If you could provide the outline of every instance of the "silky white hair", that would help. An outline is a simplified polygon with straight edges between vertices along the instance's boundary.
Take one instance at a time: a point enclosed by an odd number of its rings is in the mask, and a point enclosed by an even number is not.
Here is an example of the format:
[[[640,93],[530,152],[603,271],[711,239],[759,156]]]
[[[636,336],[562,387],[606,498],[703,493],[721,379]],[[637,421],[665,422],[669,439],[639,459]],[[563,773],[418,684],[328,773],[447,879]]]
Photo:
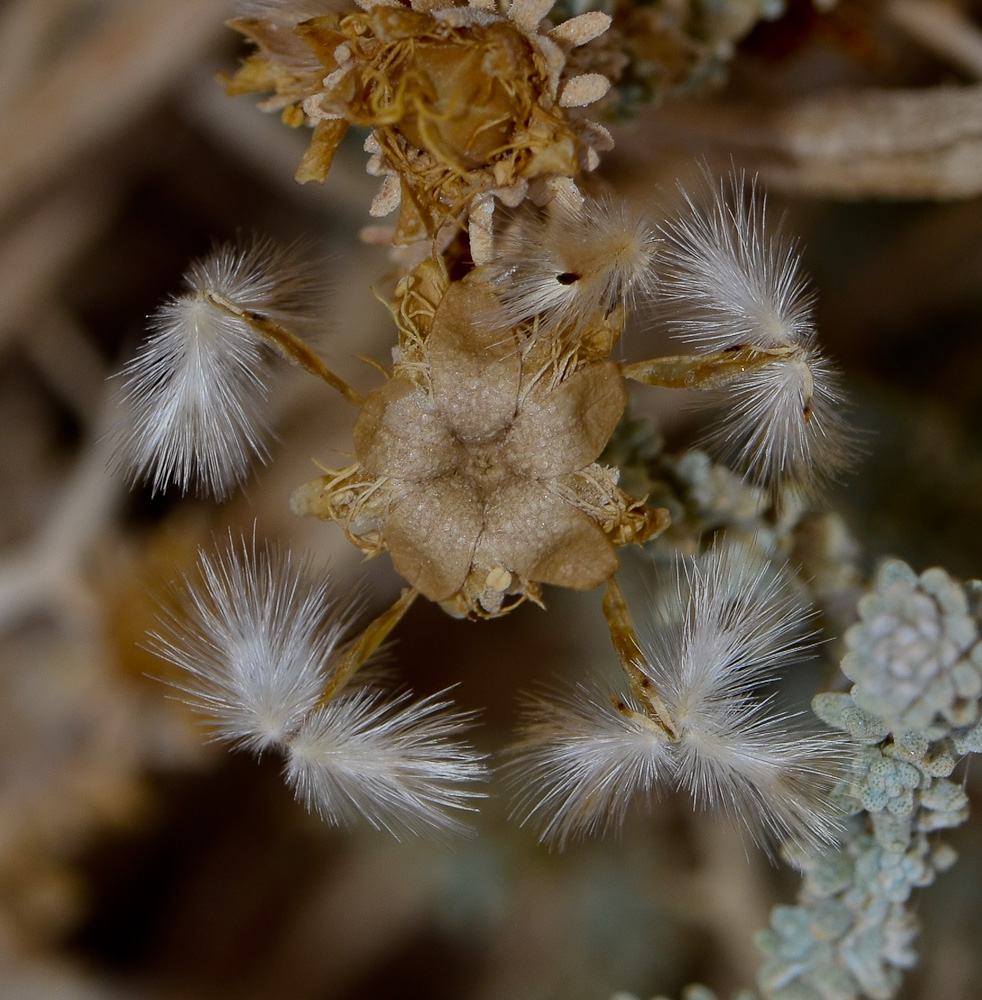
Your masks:
[[[840,772],[841,748],[836,740],[814,733],[802,716],[779,711],[764,690],[780,671],[807,654],[814,640],[808,630],[809,612],[799,601],[784,570],[775,570],[747,549],[718,546],[703,556],[681,561],[653,611],[643,638],[644,660],[637,665],[659,695],[675,730],[671,734],[636,696],[578,688],[566,696],[529,698],[525,705],[521,737],[507,771],[509,781],[518,788],[514,814],[538,827],[541,839],[561,848],[571,839],[619,826],[631,803],[674,791],[688,792],[696,808],[724,812],[758,844],[770,849],[787,840],[812,846],[833,842],[839,825],[830,795]]]
[[[213,738],[259,754],[275,749],[285,757],[285,779],[300,801],[332,825],[348,824],[359,816],[396,836],[427,833],[441,837],[467,831],[459,813],[473,810],[473,801],[482,795],[473,787],[487,776],[482,756],[458,737],[473,724],[473,714],[455,711],[445,691],[414,702],[408,692],[389,692],[374,677],[347,685],[327,699],[323,696],[352,629],[354,603],[338,599],[327,576],[315,573],[309,563],[271,546],[258,548],[255,541],[233,544],[230,536],[228,549],[215,555],[201,553],[198,571],[182,580],[150,641],[151,650],[181,670],[172,683],[211,731]]]

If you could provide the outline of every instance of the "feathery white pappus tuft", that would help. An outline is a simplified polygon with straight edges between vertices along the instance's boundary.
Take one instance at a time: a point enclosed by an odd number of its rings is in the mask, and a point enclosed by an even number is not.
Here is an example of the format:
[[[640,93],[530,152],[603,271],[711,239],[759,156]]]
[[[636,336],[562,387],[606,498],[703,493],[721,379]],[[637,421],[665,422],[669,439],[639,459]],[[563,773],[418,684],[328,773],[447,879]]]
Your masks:
[[[673,323],[676,334],[704,351],[743,345],[766,348],[811,344],[814,340],[814,296],[800,270],[800,253],[796,243],[781,236],[779,225],[773,234],[767,234],[766,198],[753,181],[748,186],[744,174],[736,172],[717,186],[707,183],[712,192],[712,202],[703,210],[689,194],[684,194],[687,214],[663,227],[665,280],[660,289],[662,300],[677,308]]]
[[[235,18],[260,18],[275,23],[283,23],[291,26],[313,17],[336,13],[339,9],[338,0],[236,0],[231,9]]]
[[[671,733],[639,697],[612,697],[612,709],[581,691],[574,699],[551,703],[538,699],[531,703],[510,775],[531,785],[520,795],[516,811],[538,826],[542,838],[563,847],[568,839],[618,824],[632,801],[672,788],[690,793],[697,808],[719,810],[731,816],[759,844],[768,848],[787,840],[816,847],[833,841],[839,828],[829,796],[839,775],[840,746],[833,740],[810,733],[802,717],[776,711],[771,700],[761,690],[783,667],[803,657],[812,644],[806,627],[809,614],[790,591],[788,578],[744,550],[719,547],[682,565],[655,610],[640,669],[656,690],[671,720]]]
[[[457,813],[470,810],[479,794],[472,786],[487,776],[482,756],[456,737],[472,725],[472,714],[451,711],[451,703],[439,694],[413,703],[407,693],[390,696],[375,683],[349,684],[324,704],[325,692],[352,626],[353,603],[335,600],[327,577],[315,576],[309,564],[271,547],[257,550],[256,542],[231,545],[226,552],[213,556],[201,555],[198,573],[183,580],[176,606],[163,613],[159,630],[151,636],[152,651],[183,670],[183,679],[173,682],[189,705],[204,717],[215,738],[258,754],[274,748],[285,756],[285,777],[298,798],[332,824],[348,823],[358,815],[398,836],[405,832],[447,835],[465,830]]]
[[[309,303],[319,289],[297,246],[279,250],[269,240],[257,239],[241,247],[222,245],[209,257],[193,263],[184,277],[188,290],[164,303],[149,319],[150,336],[122,372],[122,401],[126,415],[120,429],[116,466],[126,470],[134,481],[147,481],[155,494],[172,481],[185,493],[191,486],[222,499],[244,479],[254,458],[266,459],[269,430],[263,414],[271,352],[245,319],[221,307],[215,296],[239,309],[260,314],[276,322],[296,328],[310,325]]]
[[[660,791],[666,774],[671,770],[670,750],[663,731],[625,699],[580,687],[571,695],[552,699],[542,696],[529,696],[522,705],[521,739],[514,749],[515,757],[504,767],[508,782],[516,790],[512,815],[538,827],[541,840],[562,850],[571,839],[603,833],[620,826],[630,805],[639,798],[646,802]],[[616,703],[635,710],[629,714],[616,707]]]
[[[652,225],[643,217],[634,214],[624,202],[609,200],[588,200],[580,204],[550,204],[551,214],[524,218],[502,235],[494,260],[479,270],[483,279],[495,289],[501,306],[493,318],[500,327],[512,327],[538,316],[541,330],[545,333],[568,327],[572,333],[581,332],[584,325],[603,318],[619,305],[627,306],[653,293],[655,282],[654,264],[661,244]]]
[[[723,461],[762,487],[785,490],[792,495],[810,500],[854,463],[855,453],[853,438],[843,416],[846,399],[838,370],[820,351],[807,347],[801,351],[745,373],[727,387],[723,411],[701,440]]]
[[[773,363],[750,367],[727,385],[727,402],[719,423],[703,439],[725,461],[760,485],[811,498],[852,464],[855,451],[842,412],[845,401],[839,373],[815,344],[814,298],[801,271],[798,247],[778,232],[767,234],[766,197],[741,174],[734,174],[714,188],[711,204],[704,211],[687,195],[688,214],[665,228],[665,273],[661,291],[663,300],[676,310],[672,322],[677,335],[704,352],[750,348],[773,357]]]
[[[403,833],[459,834],[468,830],[456,813],[475,810],[474,800],[485,796],[471,786],[487,777],[482,758],[456,737],[472,725],[472,714],[450,711],[452,703],[438,694],[412,704],[406,694],[385,702],[378,690],[364,688],[345,693],[310,715],[289,742],[285,777],[299,799],[331,824],[348,824],[360,814],[374,827],[385,829],[398,838]]]
[[[189,705],[204,717],[213,730],[213,737],[258,753],[287,740],[317,706],[338,647],[354,622],[353,603],[335,600],[328,576],[316,577],[306,559],[295,562],[291,554],[270,546],[258,549],[254,540],[234,546],[230,537],[227,551],[214,555],[199,553],[198,573],[181,581],[176,607],[163,611],[159,630],[150,636],[152,650],[184,671],[184,679],[176,683]]]

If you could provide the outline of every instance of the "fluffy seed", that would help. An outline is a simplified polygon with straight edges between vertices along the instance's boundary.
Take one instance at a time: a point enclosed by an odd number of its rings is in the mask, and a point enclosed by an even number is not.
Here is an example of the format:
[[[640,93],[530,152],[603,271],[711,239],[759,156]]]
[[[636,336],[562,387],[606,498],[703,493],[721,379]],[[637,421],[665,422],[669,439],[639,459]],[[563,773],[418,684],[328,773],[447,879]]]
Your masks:
[[[484,269],[483,278],[495,289],[500,305],[493,321],[502,328],[513,327],[537,316],[542,332],[568,328],[574,335],[606,316],[619,305],[630,305],[635,299],[650,296],[655,285],[654,264],[660,244],[653,227],[644,218],[634,215],[624,203],[612,201],[589,201],[574,205],[563,201],[549,216],[524,219],[502,236],[496,259]]]
[[[814,340],[814,296],[800,270],[800,253],[795,243],[782,237],[779,226],[773,235],[767,234],[766,199],[753,182],[748,188],[744,174],[736,174],[712,187],[712,201],[703,209],[686,193],[687,214],[663,228],[665,277],[661,292],[663,301],[677,309],[672,323],[678,336],[706,351],[750,345],[761,349],[811,344]]]
[[[759,844],[769,847],[788,839],[813,846],[833,841],[838,827],[829,797],[838,773],[836,742],[812,734],[799,716],[778,712],[761,690],[782,669],[809,651],[808,613],[790,592],[788,579],[742,549],[718,549],[681,565],[654,612],[640,670],[646,681],[633,697],[614,695],[608,702],[579,689],[571,699],[530,701],[510,775],[521,787],[515,812],[538,826],[542,839],[561,847],[571,838],[618,825],[632,801],[669,789],[687,791],[697,808],[726,812]],[[656,691],[672,722],[667,728],[641,697],[644,690]]]
[[[844,396],[838,371],[817,347],[813,320],[814,298],[800,269],[800,256],[797,246],[777,232],[768,235],[765,197],[740,173],[714,187],[710,204],[703,210],[687,195],[687,215],[665,228],[665,275],[661,296],[674,310],[672,321],[676,334],[706,353],[750,348],[774,359],[769,365],[751,367],[728,385],[726,407],[718,423],[703,439],[720,457],[760,485],[811,498],[852,464],[854,448],[843,417]]]
[[[438,694],[412,704],[407,695],[385,702],[378,690],[364,688],[343,694],[309,716],[288,744],[286,778],[300,800],[332,824],[349,823],[360,814],[375,827],[385,829],[398,838],[404,833],[460,834],[467,829],[457,814],[474,810],[474,800],[483,796],[471,786],[487,777],[480,755],[457,738],[474,721],[470,714],[450,711],[453,704]]]
[[[702,440],[726,463],[765,488],[785,490],[806,500],[815,497],[854,462],[854,448],[844,415],[845,397],[838,370],[818,349],[807,348],[743,375],[727,388],[723,412]]]
[[[295,562],[290,554],[269,546],[258,550],[255,541],[230,544],[225,552],[215,555],[201,554],[198,573],[183,580],[178,592],[177,610],[164,611],[158,631],[151,636],[151,649],[183,670],[183,679],[175,683],[190,705],[207,720],[215,738],[257,752],[283,743],[316,707],[340,640],[350,629],[353,617],[351,603],[336,600],[328,577],[316,577],[306,561]]]
[[[221,499],[244,480],[253,458],[266,459],[269,429],[263,415],[271,353],[245,318],[221,304],[297,328],[311,325],[311,316],[305,311],[316,285],[296,248],[279,250],[263,239],[240,247],[225,244],[206,259],[193,263],[184,278],[189,291],[164,303],[150,318],[151,335],[122,373],[122,401],[126,414],[118,431],[119,447],[116,464],[135,481],[146,481],[155,494],[172,481],[185,493],[192,486]]]

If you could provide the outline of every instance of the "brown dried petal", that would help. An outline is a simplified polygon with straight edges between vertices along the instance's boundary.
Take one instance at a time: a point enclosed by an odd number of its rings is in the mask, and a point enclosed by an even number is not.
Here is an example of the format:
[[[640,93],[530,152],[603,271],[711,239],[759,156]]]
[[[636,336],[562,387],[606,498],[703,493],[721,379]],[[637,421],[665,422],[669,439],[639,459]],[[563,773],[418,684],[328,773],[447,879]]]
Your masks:
[[[532,581],[579,589],[593,588],[611,576],[617,570],[618,562],[613,546],[597,524],[585,514],[550,492],[544,484],[525,480],[502,487],[488,505],[486,525],[478,546],[477,561],[482,564],[499,565]]]
[[[597,458],[607,443],[626,405],[626,393],[617,368],[612,364],[603,361],[583,368],[550,390],[541,384],[532,390],[522,403],[519,414],[505,439],[503,459],[518,473],[541,479],[551,478],[582,469]]]
[[[388,476],[411,481],[427,480],[443,474],[453,468],[457,461],[457,447],[440,412],[436,411],[423,390],[404,378],[397,376],[370,393],[355,425],[353,433],[356,453],[366,472],[374,476]]]
[[[432,330],[427,342],[434,396],[447,421],[460,438],[466,441],[480,441],[493,436],[509,425],[515,414],[521,375],[521,363],[516,344],[510,333],[489,327],[483,319],[496,311],[498,301],[487,287],[475,283],[461,282],[450,286],[434,318]]]
[[[415,489],[393,507],[383,533],[395,570],[428,598],[435,601],[446,600],[458,592],[463,584],[471,565],[477,541],[483,522],[482,507],[469,490],[452,477],[447,477],[422,485]]]

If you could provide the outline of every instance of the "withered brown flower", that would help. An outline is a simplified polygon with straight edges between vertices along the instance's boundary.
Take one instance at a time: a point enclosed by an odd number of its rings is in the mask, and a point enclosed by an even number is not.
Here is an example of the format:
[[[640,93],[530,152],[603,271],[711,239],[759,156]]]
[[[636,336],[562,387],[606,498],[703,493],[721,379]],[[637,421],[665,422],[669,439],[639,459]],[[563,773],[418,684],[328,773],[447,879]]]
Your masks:
[[[451,613],[476,617],[495,616],[527,598],[539,601],[542,583],[587,590],[608,579],[619,566],[614,546],[651,537],[667,525],[667,512],[649,509],[617,488],[617,472],[596,462],[624,410],[626,395],[619,368],[604,357],[559,345],[555,338],[537,337],[534,324],[501,330],[487,320],[495,314],[495,294],[475,276],[450,284],[432,260],[403,281],[398,318],[402,334],[392,377],[368,396],[353,432],[358,463],[310,482],[295,492],[292,505],[298,512],[340,521],[353,542],[372,554],[387,548],[397,571],[426,597],[442,603]]]
[[[602,98],[611,83],[602,73],[572,71],[567,61],[569,52],[604,33],[611,17],[597,10],[578,15],[555,27],[545,19],[552,0],[516,0],[505,13],[482,1],[460,6],[451,0],[360,0],[361,10],[314,17],[289,26],[268,18],[243,18],[230,22],[259,47],[227,85],[230,94],[273,91],[264,107],[281,109],[288,125],[315,124],[311,144],[297,174],[298,181],[325,180],[336,149],[349,125],[371,128],[369,171],[384,180],[371,212],[380,218],[399,208],[398,222],[386,236],[399,247],[441,234],[450,239],[463,223],[471,226],[471,251],[476,261],[489,260],[491,217],[495,198],[514,208],[530,193],[529,184],[567,183],[598,164],[598,151],[613,145],[607,129],[580,116],[576,110]]]

